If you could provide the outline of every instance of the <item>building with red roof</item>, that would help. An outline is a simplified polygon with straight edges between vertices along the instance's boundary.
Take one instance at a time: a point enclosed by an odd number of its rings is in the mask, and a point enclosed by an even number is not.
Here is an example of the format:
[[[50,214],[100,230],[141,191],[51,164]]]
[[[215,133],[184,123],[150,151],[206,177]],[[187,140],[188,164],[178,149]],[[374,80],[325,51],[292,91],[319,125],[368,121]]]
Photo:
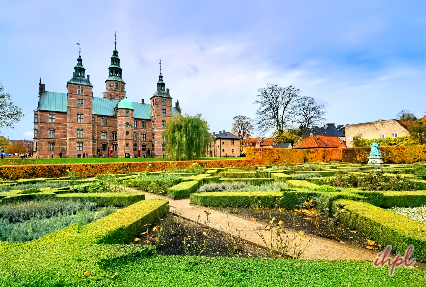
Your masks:
[[[338,137],[327,136],[311,135],[293,147],[293,148],[297,149],[318,148],[342,148],[346,147],[346,145],[344,141],[343,141]]]

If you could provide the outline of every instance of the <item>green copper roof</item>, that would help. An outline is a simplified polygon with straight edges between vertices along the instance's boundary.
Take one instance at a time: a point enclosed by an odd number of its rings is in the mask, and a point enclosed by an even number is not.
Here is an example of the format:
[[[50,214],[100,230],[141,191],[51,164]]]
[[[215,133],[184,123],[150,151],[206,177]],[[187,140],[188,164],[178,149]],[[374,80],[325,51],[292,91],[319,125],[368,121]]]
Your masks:
[[[129,109],[133,110],[133,108],[132,104],[127,98],[126,96],[125,98],[120,101],[117,107],[119,109]]]
[[[117,105],[119,101],[117,100],[110,100],[105,98],[101,98],[93,97],[92,101],[93,113],[95,113],[99,116],[114,116],[115,112],[114,110]]]
[[[67,93],[46,92],[41,95],[40,99],[39,110],[47,111],[62,112],[67,112]],[[92,99],[93,113],[99,116],[115,116],[115,109],[120,102],[116,100],[111,100],[104,98],[93,97]],[[151,120],[151,106],[148,104],[144,104],[136,102],[131,102],[127,100],[132,106],[134,111],[134,119],[140,119]],[[178,113],[176,109],[172,106],[172,115]]]
[[[41,95],[38,110],[48,111],[67,112],[67,94],[65,93],[48,92],[46,91]]]
[[[115,81],[119,81],[124,83],[124,82],[121,77],[115,76],[109,76],[106,81],[110,81],[108,80]]]

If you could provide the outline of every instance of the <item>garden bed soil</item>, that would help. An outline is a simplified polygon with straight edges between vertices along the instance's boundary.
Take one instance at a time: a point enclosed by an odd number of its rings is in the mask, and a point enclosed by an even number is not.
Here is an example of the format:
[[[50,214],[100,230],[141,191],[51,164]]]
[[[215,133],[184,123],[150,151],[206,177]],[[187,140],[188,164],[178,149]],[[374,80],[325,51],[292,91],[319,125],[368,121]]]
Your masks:
[[[155,225],[147,226],[147,230],[142,230],[140,234],[136,236],[132,244],[148,244],[156,246],[157,254],[162,255],[189,255],[213,257],[231,257],[254,258],[261,258],[270,257],[269,253],[265,248],[246,241],[238,237],[232,236],[224,232],[208,227],[197,222],[192,221],[170,213]]]

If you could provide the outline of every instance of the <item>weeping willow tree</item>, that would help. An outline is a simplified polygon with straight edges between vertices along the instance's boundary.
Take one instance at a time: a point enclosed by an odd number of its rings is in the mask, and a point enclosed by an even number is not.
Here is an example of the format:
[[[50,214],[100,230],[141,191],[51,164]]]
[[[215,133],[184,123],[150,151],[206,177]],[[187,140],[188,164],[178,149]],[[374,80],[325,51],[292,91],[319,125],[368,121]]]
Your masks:
[[[209,127],[206,121],[202,119],[200,114],[195,116],[176,114],[166,123],[166,129],[162,134],[162,138],[165,143],[167,159],[176,160],[191,160],[200,158],[206,156],[207,151],[213,140],[213,136],[209,132]]]

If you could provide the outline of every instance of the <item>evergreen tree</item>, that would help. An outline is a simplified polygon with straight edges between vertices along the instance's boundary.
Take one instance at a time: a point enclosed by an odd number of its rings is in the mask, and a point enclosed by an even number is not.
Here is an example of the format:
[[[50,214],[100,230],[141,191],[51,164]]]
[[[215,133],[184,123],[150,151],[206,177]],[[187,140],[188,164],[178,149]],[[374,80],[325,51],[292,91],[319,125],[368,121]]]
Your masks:
[[[206,156],[207,151],[213,140],[213,136],[209,132],[209,127],[206,121],[201,118],[201,115],[191,116],[187,115],[175,114],[166,124],[166,129],[162,134],[162,138],[165,143],[167,159],[176,160],[191,160],[200,158]]]
[[[179,103],[179,101],[177,100],[175,105],[175,109],[181,114],[181,109]]]

